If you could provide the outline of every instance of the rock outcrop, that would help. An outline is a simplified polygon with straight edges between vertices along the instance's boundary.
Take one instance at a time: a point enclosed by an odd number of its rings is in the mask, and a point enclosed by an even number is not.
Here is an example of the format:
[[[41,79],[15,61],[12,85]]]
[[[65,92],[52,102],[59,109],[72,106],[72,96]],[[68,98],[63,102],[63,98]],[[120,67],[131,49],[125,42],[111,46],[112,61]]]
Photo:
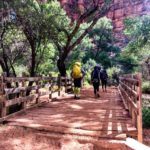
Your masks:
[[[141,16],[146,14],[150,14],[150,0],[113,0],[111,8],[107,15],[107,17],[111,19],[113,23],[114,31],[114,32],[116,39],[119,39],[117,43],[115,43],[121,47],[125,45],[126,43],[126,39],[124,35],[123,34],[124,24],[123,22],[125,18],[130,17]],[[81,10],[85,8],[85,6],[92,6],[91,0],[60,0],[61,3],[63,7],[66,11],[70,18],[77,19],[80,12],[78,9],[75,10],[75,8],[78,8]],[[104,0],[98,0],[102,2]],[[82,6],[83,4],[83,8]],[[74,11],[71,11],[72,10]]]
[[[150,14],[150,0],[114,0],[113,6],[112,7],[110,11],[107,16],[108,16],[108,18],[112,19],[114,28],[114,33],[116,38],[119,39],[119,45],[122,46],[126,44],[126,40],[124,34],[123,36],[124,22],[123,24],[124,19],[131,17],[141,16],[143,15]]]

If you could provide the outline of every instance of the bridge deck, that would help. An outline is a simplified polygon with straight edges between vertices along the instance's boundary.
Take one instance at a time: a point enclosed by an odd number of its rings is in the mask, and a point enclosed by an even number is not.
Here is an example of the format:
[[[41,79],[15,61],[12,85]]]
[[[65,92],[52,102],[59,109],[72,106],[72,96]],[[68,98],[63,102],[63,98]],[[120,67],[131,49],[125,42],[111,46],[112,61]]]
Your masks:
[[[132,124],[131,117],[130,119],[128,112],[124,108],[123,103],[116,88],[109,88],[107,93],[101,91],[101,97],[97,99],[94,98],[92,89],[83,89],[82,91],[81,100],[75,100],[72,98],[60,98],[55,101],[48,103],[46,103],[39,107],[29,110],[22,114],[16,116],[8,120],[8,124],[15,126],[20,126],[32,128],[52,134],[65,135],[75,137],[87,138],[87,137],[91,138],[102,139],[121,139],[125,138],[127,133],[129,135],[136,132],[136,128]]]

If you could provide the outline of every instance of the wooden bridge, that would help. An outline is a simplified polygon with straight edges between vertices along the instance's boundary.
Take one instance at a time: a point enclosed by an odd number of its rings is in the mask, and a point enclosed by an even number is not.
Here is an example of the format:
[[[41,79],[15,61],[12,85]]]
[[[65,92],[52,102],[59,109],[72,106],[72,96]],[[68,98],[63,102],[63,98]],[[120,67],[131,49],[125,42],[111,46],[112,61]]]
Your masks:
[[[66,93],[73,88],[72,80],[68,78],[38,77],[30,78],[24,77],[13,78],[1,76],[0,81],[0,118],[0,122],[3,122],[10,126],[16,126],[30,128],[39,131],[42,135],[57,139],[63,138],[66,139],[74,139],[81,142],[87,143],[92,143],[100,146],[104,148],[117,148],[122,147],[122,149],[132,149],[131,142],[127,143],[127,138],[132,138],[142,142],[142,115],[141,108],[142,110],[141,91],[141,78],[140,74],[135,75],[128,75],[120,77],[120,83],[119,87],[109,87],[107,92],[100,91],[100,98],[94,98],[93,92],[92,88],[83,88],[82,91],[80,100],[73,99],[73,95]],[[63,86],[65,90],[61,91]],[[18,111],[14,112],[14,109]],[[136,146],[140,143],[136,144]]]

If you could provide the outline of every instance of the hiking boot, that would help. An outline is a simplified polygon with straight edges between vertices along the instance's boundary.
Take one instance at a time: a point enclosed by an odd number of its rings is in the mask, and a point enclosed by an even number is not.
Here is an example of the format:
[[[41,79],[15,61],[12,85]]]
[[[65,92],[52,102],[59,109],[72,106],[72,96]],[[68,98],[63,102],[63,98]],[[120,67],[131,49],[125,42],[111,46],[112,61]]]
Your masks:
[[[100,96],[98,93],[97,95],[98,99]]]
[[[74,99],[77,99],[77,96],[75,94]]]
[[[79,95],[77,98],[76,96],[76,99],[80,99]]]

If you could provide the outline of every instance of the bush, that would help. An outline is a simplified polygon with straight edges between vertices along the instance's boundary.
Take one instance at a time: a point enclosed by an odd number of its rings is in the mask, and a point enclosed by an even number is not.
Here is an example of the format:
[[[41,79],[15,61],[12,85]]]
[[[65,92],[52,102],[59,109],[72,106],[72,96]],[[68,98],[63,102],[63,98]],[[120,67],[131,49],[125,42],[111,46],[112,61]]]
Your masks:
[[[110,67],[112,68],[108,68],[107,71],[109,79],[108,80],[108,85],[111,86],[111,85],[116,86],[117,86],[119,81],[118,77],[119,79],[120,68],[116,67]]]
[[[91,77],[91,73],[93,69],[96,64],[95,60],[90,59],[86,62],[87,63],[83,65],[83,68],[86,74],[85,75],[85,80],[84,78],[85,83],[85,87],[86,85],[89,86],[90,85]]]
[[[120,72],[120,68],[116,67],[112,67],[107,69],[108,76],[111,80],[114,73],[115,73],[119,74]]]
[[[142,111],[143,117],[142,115],[143,119],[143,127],[146,128],[150,128],[150,108],[148,107],[144,107]]]
[[[148,94],[150,94],[150,81],[144,81],[142,84],[142,92]]]

